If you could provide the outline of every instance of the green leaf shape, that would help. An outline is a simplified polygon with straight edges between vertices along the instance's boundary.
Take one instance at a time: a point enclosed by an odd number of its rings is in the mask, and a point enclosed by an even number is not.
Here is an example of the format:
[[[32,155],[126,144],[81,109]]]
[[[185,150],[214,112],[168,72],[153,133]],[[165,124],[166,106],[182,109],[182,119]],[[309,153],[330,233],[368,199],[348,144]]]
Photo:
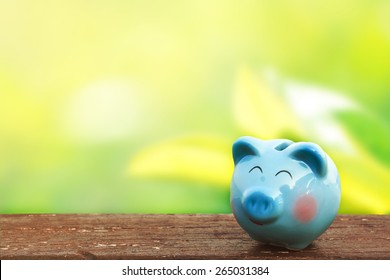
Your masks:
[[[390,214],[390,173],[388,168],[363,150],[359,150],[356,155],[339,154],[331,155],[336,164],[340,174],[342,194],[342,201],[340,209],[340,213],[360,214],[364,213],[377,214]]]
[[[292,111],[283,97],[270,87],[268,83],[256,76],[253,72],[246,68],[242,68],[239,72],[235,90],[233,96],[233,109],[234,117],[239,127],[245,132],[258,137],[265,139],[279,138],[287,134],[292,135],[302,135],[303,131],[296,116]]]
[[[332,156],[335,160],[339,162],[338,167],[340,173],[342,185],[342,202],[340,211],[344,213],[353,213],[390,214],[390,171],[389,167],[390,159],[390,151],[388,148],[390,141],[390,134],[388,128],[385,124],[368,112],[363,110],[347,110],[334,112],[333,116],[342,126],[348,136],[355,154],[336,154]]]
[[[142,150],[133,157],[127,169],[129,175],[140,178],[154,178],[205,183],[210,185],[224,188],[228,188],[233,171],[233,163],[231,157],[231,141],[228,141],[223,138],[216,136],[204,134],[199,134],[190,136],[180,137],[167,141],[158,143]]]
[[[379,160],[388,166],[390,165],[390,127],[383,122],[381,120],[366,112],[360,111],[343,111],[335,113],[335,119],[342,124],[347,133],[358,143],[363,146]]]

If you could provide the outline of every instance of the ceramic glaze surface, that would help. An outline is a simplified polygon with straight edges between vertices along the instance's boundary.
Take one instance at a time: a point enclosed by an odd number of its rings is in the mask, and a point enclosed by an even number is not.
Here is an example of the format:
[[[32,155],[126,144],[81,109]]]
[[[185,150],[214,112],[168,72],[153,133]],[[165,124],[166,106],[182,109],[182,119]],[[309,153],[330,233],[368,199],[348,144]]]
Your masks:
[[[340,205],[340,180],[336,166],[327,154],[315,143],[301,142],[295,143],[287,139],[262,140],[247,136],[238,139],[233,145],[233,156],[235,167],[231,185],[231,205],[234,216],[239,224],[253,239],[274,245],[281,246],[295,250],[302,249],[306,247],[329,227],[335,218]]]

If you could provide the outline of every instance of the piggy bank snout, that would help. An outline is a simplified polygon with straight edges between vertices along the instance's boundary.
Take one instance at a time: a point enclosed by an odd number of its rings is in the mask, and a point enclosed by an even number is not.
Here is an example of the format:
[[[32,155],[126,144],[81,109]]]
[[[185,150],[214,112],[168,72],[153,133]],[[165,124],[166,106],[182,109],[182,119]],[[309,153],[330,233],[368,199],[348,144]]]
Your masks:
[[[278,219],[278,218],[281,213],[282,207],[281,203],[273,198],[260,191],[256,190],[250,190],[245,192],[242,198],[242,206],[249,219],[253,222],[257,224],[266,224],[271,223]]]

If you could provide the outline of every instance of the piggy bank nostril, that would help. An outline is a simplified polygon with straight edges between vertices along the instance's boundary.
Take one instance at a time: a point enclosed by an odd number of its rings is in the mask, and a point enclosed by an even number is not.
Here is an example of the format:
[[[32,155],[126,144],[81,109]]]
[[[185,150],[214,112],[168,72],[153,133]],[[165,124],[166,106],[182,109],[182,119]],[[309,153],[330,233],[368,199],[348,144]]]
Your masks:
[[[268,200],[264,201],[263,202],[260,206],[262,211],[272,211],[273,207],[273,203]]]

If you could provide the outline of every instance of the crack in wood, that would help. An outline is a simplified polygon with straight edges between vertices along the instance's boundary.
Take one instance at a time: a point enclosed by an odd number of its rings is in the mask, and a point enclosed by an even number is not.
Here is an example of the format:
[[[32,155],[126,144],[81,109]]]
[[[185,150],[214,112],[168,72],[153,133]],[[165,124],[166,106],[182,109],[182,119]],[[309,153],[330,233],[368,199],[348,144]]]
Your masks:
[[[82,251],[78,251],[78,254],[81,255],[82,260],[83,259],[90,260],[94,260],[98,259],[98,257],[92,253],[91,252],[80,250]]]

